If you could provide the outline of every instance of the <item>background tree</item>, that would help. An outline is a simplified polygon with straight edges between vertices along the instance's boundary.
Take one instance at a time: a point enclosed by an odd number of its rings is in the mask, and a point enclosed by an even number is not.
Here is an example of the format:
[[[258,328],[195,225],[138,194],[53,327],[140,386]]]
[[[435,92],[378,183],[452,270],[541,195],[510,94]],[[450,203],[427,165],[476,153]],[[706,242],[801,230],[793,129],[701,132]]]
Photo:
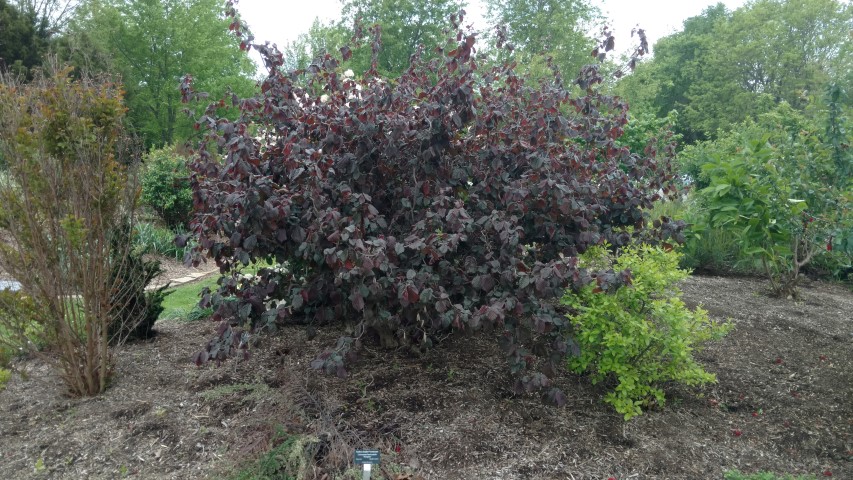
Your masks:
[[[47,33],[52,36],[60,35],[64,30],[80,2],[79,0],[14,0],[21,11],[32,14],[40,23],[45,25]]]
[[[545,56],[551,56],[564,75],[570,78],[586,64],[591,63],[590,52],[595,47],[595,40],[586,33],[591,30],[593,23],[601,17],[598,9],[585,0],[487,0],[488,18],[493,25],[505,25],[507,29],[507,39],[515,49],[515,56],[521,64],[541,75],[548,71],[543,60]]]
[[[0,69],[6,69],[16,74],[29,75],[31,68],[41,65],[43,57],[48,48],[51,35],[47,22],[39,18],[36,12],[31,10],[23,10],[7,0],[0,0]]]
[[[711,40],[716,24],[727,19],[729,14],[724,5],[721,3],[704,10],[701,15],[685,20],[683,30],[661,39],[654,45],[654,60],[641,62],[633,73],[619,81],[616,91],[627,98],[633,108],[649,111],[659,117],[663,117],[673,110],[683,112],[689,102],[688,92],[693,84],[702,81],[707,64]],[[697,141],[698,132],[681,130],[688,142]]]
[[[416,53],[420,45],[439,45],[444,41],[446,28],[451,15],[458,13],[464,2],[457,0],[437,0],[423,1],[401,0],[342,0],[342,19],[325,24],[316,19],[309,31],[284,48],[285,67],[290,69],[305,68],[315,59],[327,53],[337,53],[340,48],[346,46],[354,47],[351,57],[343,63],[344,67],[353,70],[356,75],[362,75],[371,68],[372,55],[369,41],[364,41],[360,48],[350,45],[354,36],[361,37],[357,40],[367,40],[368,28],[375,24],[380,25],[382,32],[382,48],[377,59],[377,71],[384,76],[396,78],[408,68],[411,57]],[[422,53],[427,57],[435,56],[435,52],[427,50]],[[356,33],[356,21],[359,26]]]
[[[382,29],[382,45],[377,64],[378,72],[384,76],[396,77],[408,68],[412,55],[416,53],[419,46],[442,44],[446,37],[445,32],[450,16],[457,13],[463,7],[463,2],[459,0],[432,0],[428,1],[408,0],[344,0],[342,13],[344,25],[354,25],[357,19],[366,27],[378,23]],[[353,70],[358,74],[365,72],[370,66],[371,55],[369,47],[355,52],[352,61]],[[434,53],[428,52],[428,56]]]
[[[798,110],[804,108],[812,97],[821,95],[826,85],[834,81],[841,83],[850,79],[852,66],[850,26],[853,21],[853,6],[834,0],[809,0],[802,2],[760,0],[729,13],[722,4],[707,8],[701,15],[685,21],[683,31],[661,39],[654,47],[655,59],[640,66],[636,73],[624,79],[618,89],[633,103],[635,99],[651,108],[659,116],[664,116],[671,110],[678,110],[681,120],[680,131],[688,142],[716,137],[718,129],[726,129],[746,119],[771,110],[783,100]]]
[[[315,19],[308,31],[299,35],[295,40],[285,45],[282,51],[284,59],[283,67],[289,70],[306,69],[314,59],[328,52],[335,52],[344,45],[348,44],[352,36],[352,26],[345,26],[339,21],[326,24],[317,19]]]
[[[192,132],[192,121],[183,115],[180,94],[178,87],[181,77],[186,74],[198,76],[205,89],[215,95],[222,95],[229,87],[240,93],[246,93],[253,83],[254,66],[245,53],[236,48],[239,41],[229,34],[229,21],[223,15],[223,4],[218,0],[103,0],[93,0],[80,7],[71,25],[71,34],[84,37],[100,50],[108,53],[113,68],[121,75],[127,91],[128,117],[148,145],[166,145],[188,138]]]

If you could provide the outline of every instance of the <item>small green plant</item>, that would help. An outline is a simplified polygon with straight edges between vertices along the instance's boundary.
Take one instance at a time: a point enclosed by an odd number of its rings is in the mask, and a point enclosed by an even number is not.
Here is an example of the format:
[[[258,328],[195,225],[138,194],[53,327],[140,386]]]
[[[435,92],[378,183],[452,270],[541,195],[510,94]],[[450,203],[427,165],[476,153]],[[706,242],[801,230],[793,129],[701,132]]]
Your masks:
[[[0,368],[0,391],[3,391],[11,377],[11,372],[1,367]]]
[[[155,289],[147,290],[148,285],[164,271],[157,260],[145,260],[139,251],[132,249],[115,249],[121,253],[121,258],[116,259],[111,273],[113,284],[118,286],[111,302],[116,306],[114,313],[114,319],[110,326],[110,337],[113,342],[117,341],[146,339],[152,336],[153,326],[163,309],[162,303],[167,293],[168,284]],[[118,227],[114,241],[126,243],[131,230],[129,225]]]
[[[141,185],[142,189],[141,200],[142,204],[150,208],[172,229],[184,229],[188,224],[192,208],[192,193],[189,180],[189,171],[186,165],[186,159],[178,153],[174,147],[150,150],[144,161],[145,165],[141,178]]]
[[[188,321],[196,321],[208,318],[213,315],[214,312],[212,308],[202,308],[195,306],[186,314],[185,319]]]
[[[305,441],[303,437],[289,435],[279,426],[270,441],[272,448],[256,460],[247,465],[230,477],[230,480],[296,480],[298,473],[305,470],[306,462],[303,453]]]
[[[817,478],[813,475],[806,475],[796,476],[788,474],[777,475],[771,472],[759,472],[751,474],[744,474],[736,470],[729,470],[724,473],[724,480],[814,480]]]
[[[605,401],[613,406],[627,420],[642,413],[643,408],[652,404],[663,405],[665,401],[664,393],[660,386],[662,382],[673,381],[689,385],[696,385],[715,381],[715,376],[705,371],[693,358],[692,353],[707,341],[721,338],[729,329],[729,325],[712,322],[701,308],[691,311],[681,300],[677,283],[688,276],[688,272],[678,268],[679,254],[659,247],[643,246],[624,248],[616,258],[603,246],[591,248],[580,257],[582,265],[596,269],[612,267],[615,271],[630,270],[633,284],[622,286],[610,294],[604,293],[595,282],[577,291],[567,290],[561,301],[573,310],[569,317],[574,328],[575,338],[580,348],[580,355],[569,359],[569,368],[576,373],[590,373],[594,383],[613,378],[617,384],[605,397]]]

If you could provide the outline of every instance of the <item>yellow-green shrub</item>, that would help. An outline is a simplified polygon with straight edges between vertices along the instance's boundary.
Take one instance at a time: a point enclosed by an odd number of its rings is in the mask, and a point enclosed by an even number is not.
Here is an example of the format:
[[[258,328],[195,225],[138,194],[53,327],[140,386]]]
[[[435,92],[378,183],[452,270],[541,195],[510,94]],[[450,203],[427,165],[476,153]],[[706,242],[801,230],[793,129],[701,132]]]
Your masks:
[[[681,300],[677,283],[688,276],[688,272],[678,268],[679,254],[656,247],[644,245],[622,249],[616,259],[603,247],[594,247],[580,257],[583,265],[597,269],[611,267],[616,270],[631,270],[632,285],[619,287],[615,292],[605,293],[594,282],[579,291],[567,291],[561,302],[573,310],[569,317],[575,329],[574,337],[580,348],[580,355],[569,359],[569,368],[577,373],[590,373],[593,383],[614,378],[617,386],[604,397],[627,420],[642,413],[642,408],[652,404],[663,405],[665,400],[661,382],[672,381],[692,385],[715,381],[715,376],[705,371],[693,358],[692,354],[702,343],[723,337],[729,325],[713,323],[701,307],[691,311]]]

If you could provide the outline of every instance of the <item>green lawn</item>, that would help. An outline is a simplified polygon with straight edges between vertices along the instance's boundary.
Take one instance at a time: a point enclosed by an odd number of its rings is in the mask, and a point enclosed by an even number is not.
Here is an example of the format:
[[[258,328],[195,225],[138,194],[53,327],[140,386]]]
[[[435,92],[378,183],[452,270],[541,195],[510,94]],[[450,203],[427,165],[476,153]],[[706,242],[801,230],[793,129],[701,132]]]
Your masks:
[[[164,299],[162,304],[164,308],[158,319],[174,319],[178,318],[187,319],[191,319],[196,312],[201,313],[197,306],[200,299],[200,292],[204,287],[208,287],[212,290],[216,289],[218,276],[214,274],[199,281],[187,283],[174,288]]]
[[[215,290],[217,286],[218,275],[212,275],[199,281],[187,283],[174,288],[170,294],[166,296],[162,304],[164,309],[157,320],[182,318],[188,320],[194,320],[206,317],[205,312],[196,307],[200,299],[200,292],[205,287]],[[259,262],[240,269],[245,274],[255,274],[260,268],[269,267],[272,265],[266,262]]]

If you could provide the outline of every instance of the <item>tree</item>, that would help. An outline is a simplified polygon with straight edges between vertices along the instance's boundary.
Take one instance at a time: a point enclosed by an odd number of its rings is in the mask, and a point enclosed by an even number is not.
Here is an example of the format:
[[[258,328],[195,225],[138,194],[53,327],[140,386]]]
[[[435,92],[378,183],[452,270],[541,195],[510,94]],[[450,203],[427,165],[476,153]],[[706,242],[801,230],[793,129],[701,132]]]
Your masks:
[[[720,23],[715,30],[707,65],[707,75],[702,82],[691,85],[688,94],[690,102],[685,111],[685,121],[706,132],[710,133],[771,109],[783,101],[800,110],[805,106],[811,93],[820,95],[828,83],[853,66],[849,58],[839,58],[840,47],[845,43],[853,42],[849,35],[849,26],[853,20],[853,6],[832,0],[810,0],[806,2],[787,2],[764,0],[735,11],[729,21]],[[729,98],[730,102],[719,102],[719,98]]]
[[[440,45],[446,36],[443,32],[448,24],[448,19],[462,8],[462,2],[458,0],[432,0],[428,1],[406,0],[345,0],[343,7],[343,22],[347,25],[355,25],[356,20],[367,26],[378,24],[382,29],[382,48],[377,59],[377,69],[382,76],[396,77],[408,68],[412,55],[417,54],[419,46],[432,45]],[[354,56],[354,69],[359,73],[367,71],[371,57],[369,49],[363,49]]]
[[[626,77],[620,81],[616,90],[631,102],[632,106],[653,112],[657,117],[663,117],[673,110],[682,113],[689,103],[688,92],[693,85],[706,80],[706,68],[716,24],[727,19],[729,13],[722,3],[705,8],[701,15],[685,20],[682,31],[660,39],[654,46],[654,60],[641,63],[632,75]],[[685,140],[691,143],[703,137],[701,133],[684,126],[679,131],[685,135]]]
[[[590,62],[590,53],[595,45],[595,40],[586,34],[594,20],[599,18],[599,11],[586,0],[487,0],[488,16],[491,24],[507,26],[507,39],[515,49],[515,54],[520,63],[542,75],[548,71],[542,60],[547,56],[553,56],[553,62],[568,76],[580,70],[582,66]]]
[[[353,70],[359,76],[371,68],[372,55],[370,45],[371,39],[366,35],[368,26],[379,25],[382,32],[382,49],[377,59],[377,69],[382,75],[395,78],[402,74],[408,67],[411,58],[421,45],[439,45],[445,36],[444,31],[450,16],[458,12],[462,5],[460,0],[437,0],[423,1],[401,0],[343,0],[342,19],[328,24],[323,24],[316,20],[307,34],[303,34],[284,49],[285,67],[292,70],[306,68],[311,62],[327,53],[334,53],[344,46],[354,46],[351,58],[344,62],[345,68]],[[354,36],[358,42],[366,44],[359,48],[351,44]],[[420,53],[430,58],[435,53],[431,51],[425,51]]]
[[[58,36],[64,31],[76,8],[80,2],[76,0],[15,0],[20,11],[30,13],[40,24],[44,25],[49,36]]]
[[[216,292],[206,292],[202,304],[215,306],[219,334],[196,357],[196,362],[219,361],[247,349],[249,334],[285,323],[351,324],[355,335],[343,338],[312,365],[344,376],[344,360],[357,350],[365,335],[376,335],[384,346],[405,345],[415,350],[428,347],[446,332],[497,331],[513,372],[519,374],[518,389],[529,391],[550,385],[544,373],[556,369],[574,345],[566,319],[554,306],[566,287],[596,282],[602,291],[630,281],[629,272],[589,272],[578,268],[576,255],[604,241],[623,246],[640,235],[678,234],[678,225],[668,221],[649,232],[643,212],[661,194],[674,192],[666,148],[643,157],[615,144],[627,121],[625,104],[595,90],[602,80],[595,65],[584,69],[576,83],[585,94],[574,98],[556,74],[550,82],[530,82],[507,63],[480,72],[475,53],[475,35],[459,30],[440,58],[428,61],[417,57],[406,71],[394,81],[371,69],[360,80],[342,76],[340,60],[328,53],[302,74],[282,72],[282,56],[270,47],[252,44],[263,56],[269,71],[256,96],[235,102],[242,114],[234,123],[216,116],[215,103],[199,123],[208,132],[191,166],[196,215],[190,226],[199,243],[194,262],[207,255],[226,273],[232,274]],[[253,278],[237,277],[240,266],[263,260],[281,264],[281,268],[261,268]],[[189,80],[182,86],[188,99],[194,94]],[[374,57],[382,55],[378,39],[374,40]],[[563,394],[551,390],[551,399],[560,403]],[[352,52],[342,48],[343,61]],[[214,153],[222,148],[224,160]]]
[[[29,75],[32,68],[41,65],[43,55],[47,50],[50,38],[50,33],[45,22],[40,21],[35,12],[20,9],[6,0],[0,0],[0,69],[7,70],[20,75]]]
[[[798,109],[804,108],[810,96],[819,95],[829,83],[849,80],[853,67],[849,53],[853,42],[849,35],[849,26],[853,20],[853,6],[834,0],[809,0],[801,3],[776,0],[760,0],[729,13],[722,4],[707,8],[702,15],[685,20],[683,31],[661,39],[654,47],[654,59],[641,66],[637,73],[624,79],[620,90],[632,101],[639,98],[631,94],[640,93],[658,116],[665,116],[670,110],[677,110],[682,120],[680,131],[688,143],[716,137],[717,132],[772,109],[783,101]],[[655,96],[649,101],[649,92]]]
[[[286,70],[295,70],[307,68],[315,58],[319,58],[327,52],[334,52],[349,42],[352,37],[352,26],[345,26],[340,22],[333,22],[329,24],[323,24],[319,19],[315,19],[307,33],[300,34],[296,39],[285,46],[282,52],[284,56],[283,65]]]
[[[130,234],[137,192],[134,173],[137,158],[123,131],[124,108],[119,87],[115,82],[85,78],[70,80],[67,70],[50,70],[50,76],[39,75],[30,84],[21,84],[7,76],[0,77],[0,147],[6,162],[6,179],[0,183],[0,229],[7,240],[0,247],[0,266],[21,283],[21,293],[0,295],[0,342],[37,354],[56,367],[69,390],[73,395],[93,395],[104,391],[112,376],[113,361],[110,344],[135,331],[136,324],[124,324],[124,320],[145,321],[144,288],[153,266],[132,264]],[[50,348],[40,351],[34,346],[47,344]]]
[[[192,133],[192,121],[183,114],[178,84],[184,74],[197,75],[207,91],[220,97],[229,87],[238,93],[246,93],[253,83],[251,76],[255,70],[247,55],[236,48],[239,41],[229,34],[229,21],[223,17],[221,1],[217,0],[140,0],[105,0],[89,2],[79,9],[71,27],[73,35],[86,36],[101,50],[109,53],[114,69],[121,74],[127,91],[127,103],[131,122],[148,145],[164,146],[189,138]]]

